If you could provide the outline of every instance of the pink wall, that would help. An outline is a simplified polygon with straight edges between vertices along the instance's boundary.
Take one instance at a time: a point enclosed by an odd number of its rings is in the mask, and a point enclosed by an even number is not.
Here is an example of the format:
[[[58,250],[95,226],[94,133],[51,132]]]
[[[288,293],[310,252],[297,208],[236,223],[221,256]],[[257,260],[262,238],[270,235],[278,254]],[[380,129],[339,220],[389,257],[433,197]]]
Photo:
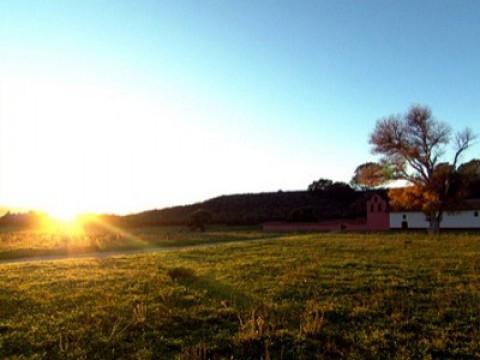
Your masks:
[[[367,202],[367,225],[370,230],[387,230],[390,228],[389,219],[388,203],[382,197],[375,193]]]

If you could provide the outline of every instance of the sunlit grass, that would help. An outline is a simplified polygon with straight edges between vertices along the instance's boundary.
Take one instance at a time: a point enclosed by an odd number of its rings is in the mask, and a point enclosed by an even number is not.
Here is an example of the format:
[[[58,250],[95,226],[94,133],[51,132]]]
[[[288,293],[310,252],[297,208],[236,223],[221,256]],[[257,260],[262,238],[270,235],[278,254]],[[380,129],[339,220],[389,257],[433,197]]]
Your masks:
[[[77,260],[0,266],[0,357],[10,358],[21,354],[26,357],[65,358],[166,358],[203,359],[198,354],[207,354],[206,358],[253,358],[289,359],[310,358],[473,358],[480,356],[480,236],[473,234],[444,234],[439,239],[420,234],[313,234],[309,235],[285,235],[279,238],[170,252],[105,259]],[[162,232],[166,229],[142,229],[144,237]]]
[[[124,229],[99,222],[95,226],[84,227],[86,220],[91,224],[93,219],[80,218],[77,222],[71,224],[57,221],[49,222],[44,226],[34,229],[27,229],[21,230],[9,228],[0,228],[0,260],[42,255],[74,254],[90,252],[99,252],[114,250],[142,249],[156,247],[169,247],[193,245],[207,243],[218,243],[229,241],[256,239],[266,236],[270,237],[279,236],[275,234],[265,234],[257,228],[245,228],[237,229],[233,228],[211,227],[205,232],[191,232],[186,228],[177,226],[136,228],[128,228]]]

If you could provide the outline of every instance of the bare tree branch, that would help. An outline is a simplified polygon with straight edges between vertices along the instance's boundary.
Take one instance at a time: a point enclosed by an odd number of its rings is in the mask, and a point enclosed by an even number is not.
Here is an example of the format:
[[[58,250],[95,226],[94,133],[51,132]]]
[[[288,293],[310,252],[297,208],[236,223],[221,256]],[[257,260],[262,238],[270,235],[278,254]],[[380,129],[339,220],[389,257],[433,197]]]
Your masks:
[[[372,152],[383,156],[382,162],[394,169],[395,177],[408,181],[416,187],[416,197],[423,197],[423,206],[427,215],[433,223],[439,224],[446,203],[456,190],[457,167],[461,157],[466,150],[471,147],[476,137],[470,129],[466,129],[456,135],[454,139],[455,151],[452,164],[441,162],[451,138],[451,129],[449,125],[434,118],[430,108],[414,104],[404,116],[392,116],[378,120],[369,141],[373,145]],[[412,199],[408,195],[405,199]]]
[[[456,150],[453,162],[453,169],[457,169],[458,162],[463,152],[465,152],[473,143],[476,139],[477,137],[476,136],[471,129],[467,128],[463,130],[463,131],[456,134],[455,139]]]

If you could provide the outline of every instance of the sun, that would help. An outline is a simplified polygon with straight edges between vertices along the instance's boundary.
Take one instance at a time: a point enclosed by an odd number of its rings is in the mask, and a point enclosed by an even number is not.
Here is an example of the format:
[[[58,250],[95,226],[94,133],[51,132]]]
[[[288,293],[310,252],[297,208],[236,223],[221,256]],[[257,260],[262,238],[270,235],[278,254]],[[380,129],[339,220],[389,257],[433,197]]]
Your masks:
[[[64,206],[57,206],[55,207],[51,207],[46,211],[48,215],[47,225],[53,229],[60,230],[68,231],[69,233],[78,232],[82,229],[82,224],[80,212],[72,207]]]
[[[77,219],[79,215],[78,213],[74,211],[58,210],[51,210],[47,212],[55,219],[62,222],[67,224],[70,223],[74,223]]]
[[[53,232],[58,233],[68,234],[70,236],[82,234],[84,231],[84,225],[80,218],[78,214],[74,212],[57,212],[49,211],[48,216],[45,220],[44,225],[45,229],[47,229]]]

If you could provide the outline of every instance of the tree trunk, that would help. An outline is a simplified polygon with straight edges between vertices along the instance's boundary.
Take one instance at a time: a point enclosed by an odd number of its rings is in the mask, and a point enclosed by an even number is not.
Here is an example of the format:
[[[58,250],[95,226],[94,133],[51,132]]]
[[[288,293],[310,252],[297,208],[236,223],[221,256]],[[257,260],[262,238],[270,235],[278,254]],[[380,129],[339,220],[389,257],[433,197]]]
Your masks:
[[[442,212],[432,214],[429,218],[429,232],[434,235],[438,235],[440,232],[440,226],[442,218]]]

